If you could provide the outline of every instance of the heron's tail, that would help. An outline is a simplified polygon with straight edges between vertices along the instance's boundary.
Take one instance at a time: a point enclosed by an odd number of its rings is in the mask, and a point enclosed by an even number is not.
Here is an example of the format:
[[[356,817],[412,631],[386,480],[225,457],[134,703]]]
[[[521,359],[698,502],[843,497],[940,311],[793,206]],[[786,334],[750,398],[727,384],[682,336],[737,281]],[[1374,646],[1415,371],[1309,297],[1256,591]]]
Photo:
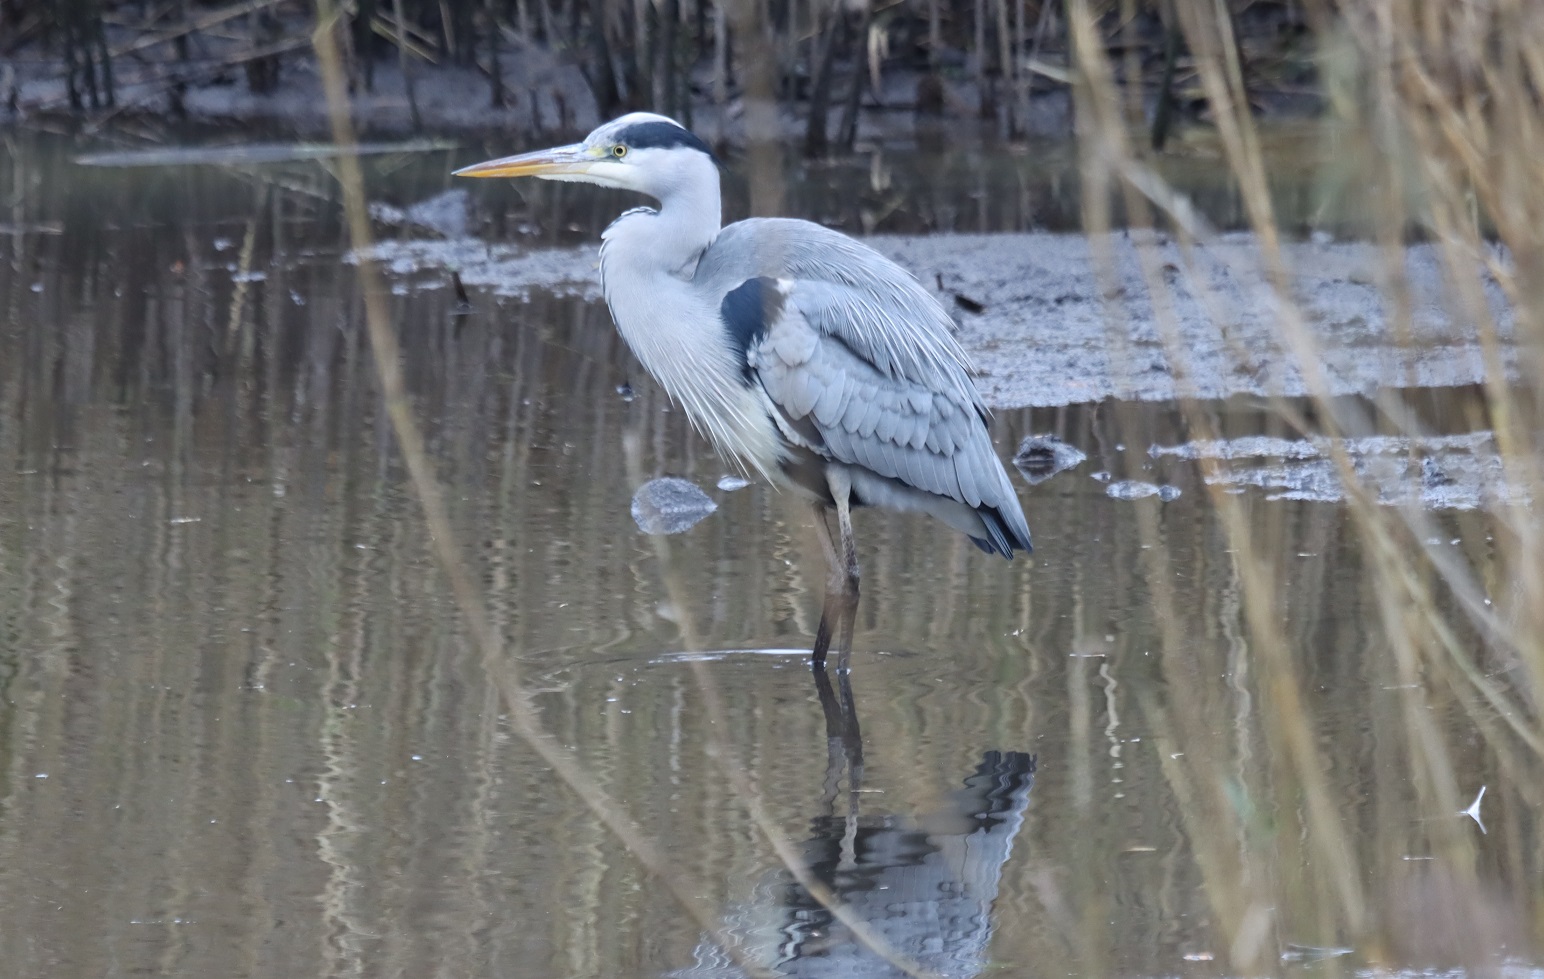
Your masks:
[[[985,537],[970,536],[972,540],[983,552],[999,554],[1011,560],[1015,549],[1029,554],[1033,550],[1031,536],[1026,519],[1016,497],[1012,497],[1002,506],[982,506],[976,510],[985,531]]]

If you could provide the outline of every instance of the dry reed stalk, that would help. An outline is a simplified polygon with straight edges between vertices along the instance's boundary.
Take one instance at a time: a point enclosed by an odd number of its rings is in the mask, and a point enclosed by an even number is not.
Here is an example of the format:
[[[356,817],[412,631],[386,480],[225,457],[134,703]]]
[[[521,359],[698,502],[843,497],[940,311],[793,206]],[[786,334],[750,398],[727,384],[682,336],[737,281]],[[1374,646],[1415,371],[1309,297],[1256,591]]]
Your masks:
[[[1544,157],[1538,103],[1544,90],[1544,16],[1518,3],[1443,6],[1406,1],[1365,8],[1347,3],[1343,22],[1364,68],[1351,106],[1368,117],[1364,164],[1374,185],[1384,187],[1377,239],[1384,249],[1383,283],[1397,337],[1411,343],[1411,302],[1403,281],[1404,243],[1412,222],[1432,235],[1445,263],[1457,311],[1477,327],[1486,360],[1486,409],[1501,448],[1507,479],[1535,501],[1544,499],[1535,440],[1544,384],[1544,243],[1544,190],[1528,162]],[[1373,419],[1330,394],[1315,341],[1293,296],[1229,20],[1219,2],[1193,0],[1175,5],[1259,247],[1279,321],[1279,339],[1303,375],[1319,424],[1313,427],[1291,403],[1275,398],[1275,410],[1306,434],[1329,435],[1352,524],[1362,539],[1384,643],[1398,675],[1405,762],[1423,818],[1419,832],[1452,881],[1472,889],[1477,854],[1470,835],[1448,816],[1460,807],[1453,745],[1435,720],[1434,708],[1446,688],[1508,771],[1530,785],[1539,779],[1539,705],[1544,702],[1544,534],[1528,507],[1500,508],[1494,515],[1500,572],[1429,545],[1438,521],[1415,505],[1385,507],[1357,473],[1337,436],[1370,433]],[[1289,542],[1252,524],[1240,502],[1213,484],[1212,498],[1234,556],[1260,680],[1260,706],[1273,762],[1286,761],[1307,815],[1306,830],[1328,897],[1350,940],[1377,939],[1378,924],[1359,883],[1359,862],[1318,767],[1309,705],[1303,695],[1277,596],[1284,584],[1278,555]],[[1080,78],[1079,133],[1085,159],[1085,215],[1097,258],[1108,263],[1108,199],[1118,186],[1133,224],[1147,225],[1153,205],[1175,222],[1185,248],[1206,238],[1134,153],[1107,53],[1099,43],[1089,3],[1068,2]],[[1230,939],[1234,966],[1249,969],[1260,961],[1262,932],[1236,904],[1244,894],[1208,841],[1193,836],[1210,900]],[[1135,250],[1177,376],[1185,365],[1152,238],[1137,236]],[[1231,821],[1228,807],[1199,795],[1182,762],[1162,766],[1188,819]],[[1492,315],[1479,280],[1482,269],[1494,277],[1514,305],[1518,367],[1508,374],[1505,333]],[[1161,584],[1163,562],[1148,554],[1165,654],[1186,655]],[[1508,615],[1491,609],[1482,581],[1515,581]],[[1168,706],[1149,702],[1147,710],[1164,736],[1186,739]],[[1181,406],[1196,438],[1216,437],[1209,417],[1184,400]],[[1486,672],[1485,657],[1524,668],[1513,685]],[[1420,430],[1385,396],[1376,403],[1408,435]],[[1425,209],[1414,221],[1402,208],[1407,181]],[[1492,223],[1506,256],[1489,247],[1480,217]],[[1162,549],[1150,517],[1142,526],[1152,552]],[[1190,736],[1185,747],[1207,759],[1206,747]]]
[[[1413,150],[1430,215],[1425,217],[1447,263],[1463,312],[1478,325],[1486,361],[1486,402],[1508,481],[1525,488],[1535,501],[1544,476],[1536,453],[1544,378],[1537,352],[1544,347],[1544,294],[1537,282],[1544,256],[1544,197],[1531,164],[1544,149],[1537,119],[1539,93],[1544,90],[1544,21],[1514,4],[1499,4],[1487,11],[1468,9],[1422,10],[1400,2],[1373,21],[1347,16],[1351,31],[1362,49],[1384,54],[1389,63],[1374,94]],[[1544,656],[1537,641],[1544,629],[1544,537],[1527,508],[1510,508],[1496,514],[1509,575],[1516,584],[1512,644],[1529,674],[1529,692],[1535,715],[1544,701]],[[1478,260],[1506,293],[1514,312],[1514,339],[1519,355],[1516,377],[1508,373],[1499,326],[1491,316],[1474,271]],[[1486,239],[1481,213],[1509,258],[1502,259]]]
[[[522,683],[516,661],[503,652],[501,637],[492,626],[483,598],[456,542],[443,495],[412,411],[401,372],[399,347],[389,322],[381,279],[369,255],[371,239],[362,175],[356,156],[340,156],[337,175],[342,186],[351,246],[357,256],[366,323],[385,406],[431,538],[431,549],[449,581],[464,622],[507,711],[512,730],[539,755],[637,860],[663,883],[691,918],[750,975],[771,976],[765,967],[748,959],[693,893],[699,889],[676,873],[653,839],[573,759],[543,728],[529,692]],[[691,664],[710,717],[708,753],[718,761],[740,800],[779,859],[801,885],[876,955],[906,975],[926,979],[931,974],[903,958],[821,884],[768,814],[752,782],[719,733],[728,729],[727,717],[715,682],[700,661]],[[329,0],[318,0],[318,25],[315,38],[335,141],[341,146],[354,145],[345,81],[332,36],[337,14]],[[686,648],[701,649],[690,616],[686,590],[673,568],[667,542],[654,536],[656,552]]]
[[[1544,51],[1544,20],[1517,4],[1439,7],[1401,2],[1369,12],[1347,5],[1342,24],[1361,58],[1360,97],[1341,99],[1348,112],[1371,122],[1366,165],[1373,180],[1411,179],[1423,210],[1412,216],[1385,209],[1383,243],[1392,255],[1411,224],[1428,232],[1445,265],[1457,313],[1476,327],[1485,364],[1484,397],[1489,424],[1496,436],[1506,481],[1537,502],[1542,480],[1536,440],[1544,374],[1536,355],[1544,336],[1537,268],[1543,253],[1544,196],[1527,163],[1544,151],[1537,115]],[[1383,543],[1387,572],[1408,575],[1400,566],[1424,558],[1439,571],[1436,582],[1472,620],[1492,659],[1523,667],[1522,704],[1486,676],[1444,618],[1442,603],[1431,589],[1408,591],[1427,628],[1442,638],[1443,652],[1532,752],[1544,747],[1538,728],[1544,695],[1544,537],[1528,506],[1498,508],[1491,514],[1501,553],[1496,580],[1513,585],[1492,590],[1498,611],[1492,611],[1479,584],[1487,571],[1408,540],[1425,541],[1430,518],[1407,511],[1408,537]],[[1512,341],[1519,353],[1515,374],[1506,363],[1507,340],[1482,291],[1481,272],[1491,276],[1509,300],[1514,316]]]
[[[146,34],[112,49],[109,55],[115,58],[162,44],[186,38],[191,35],[248,14],[262,11],[280,5],[285,0],[248,0],[202,14],[195,18],[185,18],[183,22],[170,30]]]
[[[369,258],[371,238],[361,169],[356,156],[343,155],[337,163],[351,245],[359,257],[358,266],[365,317],[384,405],[430,534],[431,550],[450,584],[464,624],[481,654],[486,674],[497,689],[507,711],[511,728],[649,872],[662,882],[685,912],[751,975],[771,976],[760,964],[749,961],[719,925],[712,911],[695,896],[695,887],[680,876],[655,842],[541,725],[539,715],[521,679],[517,661],[504,653],[501,636],[492,628],[483,597],[455,540],[444,497],[424,446],[424,439],[412,412],[400,366],[400,351],[385,304],[385,291],[377,268]],[[342,147],[354,144],[346,82],[333,33],[339,28],[339,12],[330,0],[317,0],[317,26],[314,38],[335,141]]]
[[[1354,874],[1355,854],[1332,802],[1313,747],[1311,715],[1302,695],[1276,598],[1282,582],[1269,556],[1282,542],[1259,542],[1237,500],[1214,488],[1213,501],[1226,532],[1246,600],[1244,611],[1263,672],[1261,705],[1277,751],[1288,756],[1308,814],[1308,829],[1352,937],[1360,937],[1367,918],[1366,899]],[[1267,187],[1258,136],[1250,119],[1229,18],[1213,4],[1193,3],[1178,10],[1215,114],[1227,157],[1240,183],[1277,308],[1282,310],[1281,335],[1325,415],[1331,435],[1363,429],[1362,420],[1336,411],[1301,313],[1295,307]],[[1079,105],[1089,201],[1084,202],[1089,232],[1099,239],[1108,235],[1107,203],[1113,176],[1133,173],[1136,166],[1106,51],[1097,42],[1093,12],[1086,3],[1068,4],[1084,93]],[[1335,453],[1356,519],[1369,537],[1385,546],[1373,549],[1383,623],[1404,676],[1418,676],[1416,651],[1429,648],[1418,607],[1437,615],[1435,604],[1418,602],[1419,588],[1398,572],[1401,556],[1389,557],[1390,520],[1360,485],[1344,451]],[[1415,780],[1426,811],[1452,811],[1456,797],[1449,753],[1418,696],[1403,697],[1410,741],[1418,747]],[[1217,884],[1214,872],[1207,875],[1209,897],[1232,937],[1231,957],[1238,968],[1254,967],[1261,951],[1259,926],[1245,927],[1234,887]],[[1139,238],[1137,252],[1173,361],[1184,363],[1150,238]],[[1146,225],[1148,189],[1130,179],[1120,183],[1133,224]],[[1182,405],[1195,435],[1213,435],[1208,418],[1188,404]],[[1448,839],[1457,866],[1472,864],[1472,853],[1450,833],[1439,833]],[[1166,628],[1165,647],[1171,655],[1181,655],[1181,648]],[[1184,783],[1169,765],[1165,767],[1178,792]],[[1095,252],[1108,262],[1108,247]]]

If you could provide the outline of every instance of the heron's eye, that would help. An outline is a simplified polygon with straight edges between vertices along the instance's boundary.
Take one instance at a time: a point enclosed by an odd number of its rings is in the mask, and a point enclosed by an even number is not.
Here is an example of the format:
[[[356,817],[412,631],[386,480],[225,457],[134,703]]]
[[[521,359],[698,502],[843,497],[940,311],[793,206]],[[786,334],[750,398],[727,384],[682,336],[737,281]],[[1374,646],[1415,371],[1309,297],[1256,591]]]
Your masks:
[[[628,149],[625,145],[617,144],[612,148],[612,152],[615,157],[619,159],[623,158],[627,155]]]

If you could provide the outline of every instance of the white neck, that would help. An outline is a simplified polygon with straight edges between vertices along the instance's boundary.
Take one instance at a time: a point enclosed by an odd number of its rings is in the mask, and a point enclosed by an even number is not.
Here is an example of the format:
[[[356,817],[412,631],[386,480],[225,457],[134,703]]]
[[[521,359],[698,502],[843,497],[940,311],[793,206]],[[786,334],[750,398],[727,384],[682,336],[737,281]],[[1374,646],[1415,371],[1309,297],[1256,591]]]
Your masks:
[[[646,230],[639,226],[637,214],[625,215],[611,226],[604,235],[603,263],[609,250],[626,254],[629,261],[638,260],[654,271],[689,278],[695,270],[696,260],[717,236],[722,226],[720,181],[716,166],[705,156],[695,153],[677,159],[671,172],[656,175],[657,184],[645,190],[661,202],[658,211],[648,217]],[[632,240],[634,235],[648,238],[646,242]]]
[[[711,439],[719,451],[772,478],[779,450],[756,395],[742,383],[743,364],[736,363],[723,326],[717,300],[692,285],[698,261],[720,231],[720,197],[716,171],[711,180],[687,180],[660,197],[660,210],[639,209],[625,214],[607,229],[601,251],[601,279],[606,300],[621,335],[648,372],[684,408],[696,427]]]
[[[608,305],[623,337],[657,378],[661,373],[647,356],[657,346],[662,354],[672,349],[665,339],[685,340],[671,335],[697,324],[716,322],[719,311],[695,308],[708,301],[689,288],[700,257],[721,230],[721,203],[718,173],[710,158],[695,153],[673,159],[671,171],[655,170],[658,183],[647,190],[661,202],[658,211],[642,208],[625,213],[604,231],[601,252],[601,278]],[[707,337],[696,337],[697,346]]]

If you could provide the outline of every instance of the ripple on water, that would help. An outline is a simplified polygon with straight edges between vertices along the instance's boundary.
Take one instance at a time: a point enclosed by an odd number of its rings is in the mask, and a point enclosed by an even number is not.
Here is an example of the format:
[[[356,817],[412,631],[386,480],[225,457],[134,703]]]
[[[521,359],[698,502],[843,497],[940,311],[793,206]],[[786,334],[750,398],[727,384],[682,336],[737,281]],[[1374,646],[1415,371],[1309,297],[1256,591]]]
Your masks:
[[[1508,480],[1493,432],[1485,430],[1445,435],[1419,436],[1382,435],[1336,439],[1324,437],[1292,439],[1254,435],[1217,441],[1195,441],[1172,446],[1153,445],[1148,453],[1155,458],[1208,459],[1231,464],[1210,469],[1206,479],[1214,485],[1263,488],[1268,500],[1296,500],[1334,503],[1346,499],[1338,457],[1345,457],[1356,477],[1372,490],[1382,505],[1416,504],[1434,510],[1464,510],[1529,504],[1528,493]]]

